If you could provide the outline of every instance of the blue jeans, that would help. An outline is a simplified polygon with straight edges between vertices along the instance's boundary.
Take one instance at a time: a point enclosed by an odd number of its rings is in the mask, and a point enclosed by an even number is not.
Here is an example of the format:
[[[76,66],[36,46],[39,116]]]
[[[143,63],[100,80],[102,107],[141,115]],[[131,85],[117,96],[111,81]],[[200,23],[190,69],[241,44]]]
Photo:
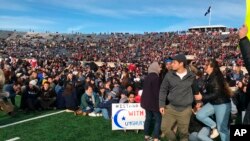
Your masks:
[[[146,110],[146,117],[144,125],[144,134],[147,136],[149,136],[150,132],[150,125],[153,120],[154,117],[155,121],[153,133],[153,138],[159,138],[160,134],[161,124],[162,116],[161,118],[161,114],[158,110],[158,112]]]
[[[100,113],[103,111],[99,108],[88,107],[84,109],[82,109],[83,112],[92,113],[90,112]]]
[[[199,120],[211,128],[215,128],[217,124],[217,128],[218,130],[220,135],[221,141],[229,141],[229,127],[228,127],[230,115],[231,113],[231,103],[226,103],[215,105],[213,105],[209,103],[207,103],[197,112],[196,117]],[[212,120],[209,116],[213,115],[214,114],[215,114],[216,120],[216,122]]]
[[[101,113],[102,112],[101,108],[94,108],[93,112],[94,111],[96,113]]]
[[[204,127],[198,132],[192,132],[189,136],[189,141],[214,141],[209,137],[211,129],[208,127]]]
[[[105,119],[109,120],[110,119],[108,111],[106,108],[102,108],[102,110],[101,108],[102,114],[104,118]]]

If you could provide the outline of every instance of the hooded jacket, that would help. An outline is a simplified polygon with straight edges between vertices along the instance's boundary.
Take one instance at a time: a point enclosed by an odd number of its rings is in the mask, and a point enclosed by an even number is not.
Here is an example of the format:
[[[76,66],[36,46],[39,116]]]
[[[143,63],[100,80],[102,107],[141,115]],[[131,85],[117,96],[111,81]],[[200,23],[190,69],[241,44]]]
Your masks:
[[[143,91],[141,97],[141,107],[147,110],[152,111],[159,111],[159,103],[158,105],[159,99],[160,81],[159,75],[160,71],[160,67],[158,63],[156,62],[155,62],[151,64],[148,69],[148,73],[149,73],[147,77],[145,78],[143,86]]]

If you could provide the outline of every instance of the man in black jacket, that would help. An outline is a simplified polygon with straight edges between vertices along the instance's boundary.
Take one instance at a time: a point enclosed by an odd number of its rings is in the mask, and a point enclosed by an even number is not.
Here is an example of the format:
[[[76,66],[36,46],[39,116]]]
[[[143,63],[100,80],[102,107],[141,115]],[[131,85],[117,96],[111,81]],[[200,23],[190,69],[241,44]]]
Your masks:
[[[250,44],[249,40],[247,36],[248,30],[247,26],[243,25],[241,29],[240,27],[239,33],[240,43],[239,41],[240,47],[240,48],[243,58],[245,66],[248,72],[250,72]],[[246,103],[245,103],[247,107],[245,116],[243,122],[243,124],[250,124],[250,83],[248,83],[247,88],[247,90]]]

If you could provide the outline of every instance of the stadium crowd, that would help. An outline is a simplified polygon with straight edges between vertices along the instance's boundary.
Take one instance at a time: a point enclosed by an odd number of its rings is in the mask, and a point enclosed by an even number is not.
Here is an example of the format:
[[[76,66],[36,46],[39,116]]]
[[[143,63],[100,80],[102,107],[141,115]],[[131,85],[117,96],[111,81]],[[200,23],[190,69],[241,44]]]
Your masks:
[[[14,116],[17,110],[21,110],[27,112],[56,109],[67,109],[68,112],[72,111],[75,115],[94,116],[102,116],[106,119],[111,119],[111,107],[112,103],[140,103],[144,81],[149,71],[148,69],[151,63],[156,62],[160,64],[161,69],[159,76],[160,83],[163,82],[166,73],[171,70],[171,64],[174,56],[178,54],[191,55],[195,56],[193,60],[188,60],[188,68],[194,72],[196,76],[205,79],[204,66],[208,58],[212,58],[216,59],[220,66],[225,66],[226,68],[223,73],[225,79],[233,90],[234,94],[231,98],[232,103],[231,114],[231,124],[242,123],[234,120],[242,117],[242,111],[246,111],[246,90],[248,83],[249,75],[240,69],[244,65],[240,49],[237,47],[239,43],[238,35],[236,31],[232,31],[228,34],[224,35],[219,32],[203,32],[181,33],[167,32],[161,33],[129,34],[115,33],[104,35],[99,35],[93,34],[89,35],[77,34],[73,35],[55,34],[48,35],[48,37],[38,36],[31,36],[27,34],[19,34],[16,32],[11,32],[6,38],[0,38],[1,60],[0,64],[5,81],[0,88],[3,92],[8,92],[0,96],[1,109],[9,114]],[[15,99],[16,95],[21,95],[21,105],[16,105]],[[96,64],[97,60],[104,63],[100,66]],[[114,66],[109,66],[107,62],[114,62]]]

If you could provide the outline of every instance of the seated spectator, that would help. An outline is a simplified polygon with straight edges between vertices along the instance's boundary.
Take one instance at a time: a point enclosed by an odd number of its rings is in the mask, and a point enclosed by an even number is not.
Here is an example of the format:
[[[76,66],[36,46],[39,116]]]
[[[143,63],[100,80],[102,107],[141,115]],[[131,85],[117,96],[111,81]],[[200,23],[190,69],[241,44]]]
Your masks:
[[[64,90],[62,94],[63,98],[65,102],[66,113],[67,112],[74,112],[77,108],[77,97],[76,90],[72,82],[66,82]]]
[[[11,84],[5,84],[3,88],[4,91],[9,93],[9,95],[8,99],[10,99],[12,104],[12,105],[16,106],[15,102],[15,98],[16,94],[18,94],[21,90],[21,85],[18,83],[15,83]]]
[[[247,84],[246,86],[242,81],[238,81],[237,83],[236,81],[236,91],[235,91],[233,96],[232,99],[233,103],[236,105],[237,109],[238,113],[237,111],[237,116],[242,118],[243,117],[247,107],[247,92],[246,94],[247,90],[246,92],[247,88]],[[233,115],[232,120],[236,119],[235,115],[234,117]]]
[[[190,133],[189,137],[189,141],[214,141],[209,137],[211,130],[211,129],[197,119],[196,118],[196,113],[201,107],[202,103],[196,103],[193,109],[192,110],[192,115],[190,119],[189,132]]]
[[[120,97],[120,90],[119,85],[115,84],[112,90],[116,95],[116,97]]]
[[[50,87],[50,83],[48,82],[44,82],[43,86],[41,90],[41,94],[38,98],[38,100],[40,104],[43,109],[52,109],[54,107],[54,103],[56,99],[56,97],[55,93]]]
[[[112,104],[114,103],[118,103],[119,100],[118,99],[114,93],[110,92],[109,91],[107,99],[101,103],[99,104],[99,108],[101,108],[103,117],[105,118],[103,119],[109,119],[111,118],[112,108]]]
[[[90,116],[100,116],[101,110],[101,109],[97,107],[99,105],[100,101],[100,100],[97,94],[93,92],[93,87],[91,85],[87,85],[85,88],[85,92],[82,96],[81,99],[81,103],[80,108],[81,106],[82,111]]]
[[[57,84],[55,88],[56,98],[56,108],[59,109],[65,109],[66,105],[65,107],[65,101],[62,95],[64,91],[63,82],[61,81],[60,80],[58,84]]]
[[[125,92],[122,92],[121,95],[121,99],[120,97],[119,103],[127,103],[128,102],[128,98]]]
[[[131,91],[130,92],[128,95],[128,100],[124,103],[136,103],[135,100],[135,92]],[[140,132],[138,131],[140,130],[135,130],[136,133]],[[126,129],[124,129],[124,132],[126,132]]]
[[[84,81],[83,81],[78,78],[76,82],[76,87],[77,101],[77,105],[79,106],[81,102],[81,96],[83,95],[84,89]]]
[[[128,95],[128,99],[127,103],[136,103],[135,98],[135,94],[132,90]]]
[[[128,94],[134,90],[134,89],[133,85],[128,85],[126,89],[126,90]]]
[[[31,80],[29,83],[29,85],[25,87],[24,91],[22,92],[21,103],[20,108],[27,111],[27,112],[29,111],[33,111],[37,109],[38,107],[38,101],[37,99],[40,94],[40,90],[36,84],[37,84],[37,80]]]
[[[105,88],[103,87],[101,87],[100,86],[99,91],[98,95],[99,93],[100,103],[106,100],[107,98],[105,91]]]
[[[241,66],[238,64],[234,64],[233,67],[233,72],[231,74],[231,80],[233,80],[238,81],[243,79],[244,75],[243,76],[243,71],[241,70]]]

